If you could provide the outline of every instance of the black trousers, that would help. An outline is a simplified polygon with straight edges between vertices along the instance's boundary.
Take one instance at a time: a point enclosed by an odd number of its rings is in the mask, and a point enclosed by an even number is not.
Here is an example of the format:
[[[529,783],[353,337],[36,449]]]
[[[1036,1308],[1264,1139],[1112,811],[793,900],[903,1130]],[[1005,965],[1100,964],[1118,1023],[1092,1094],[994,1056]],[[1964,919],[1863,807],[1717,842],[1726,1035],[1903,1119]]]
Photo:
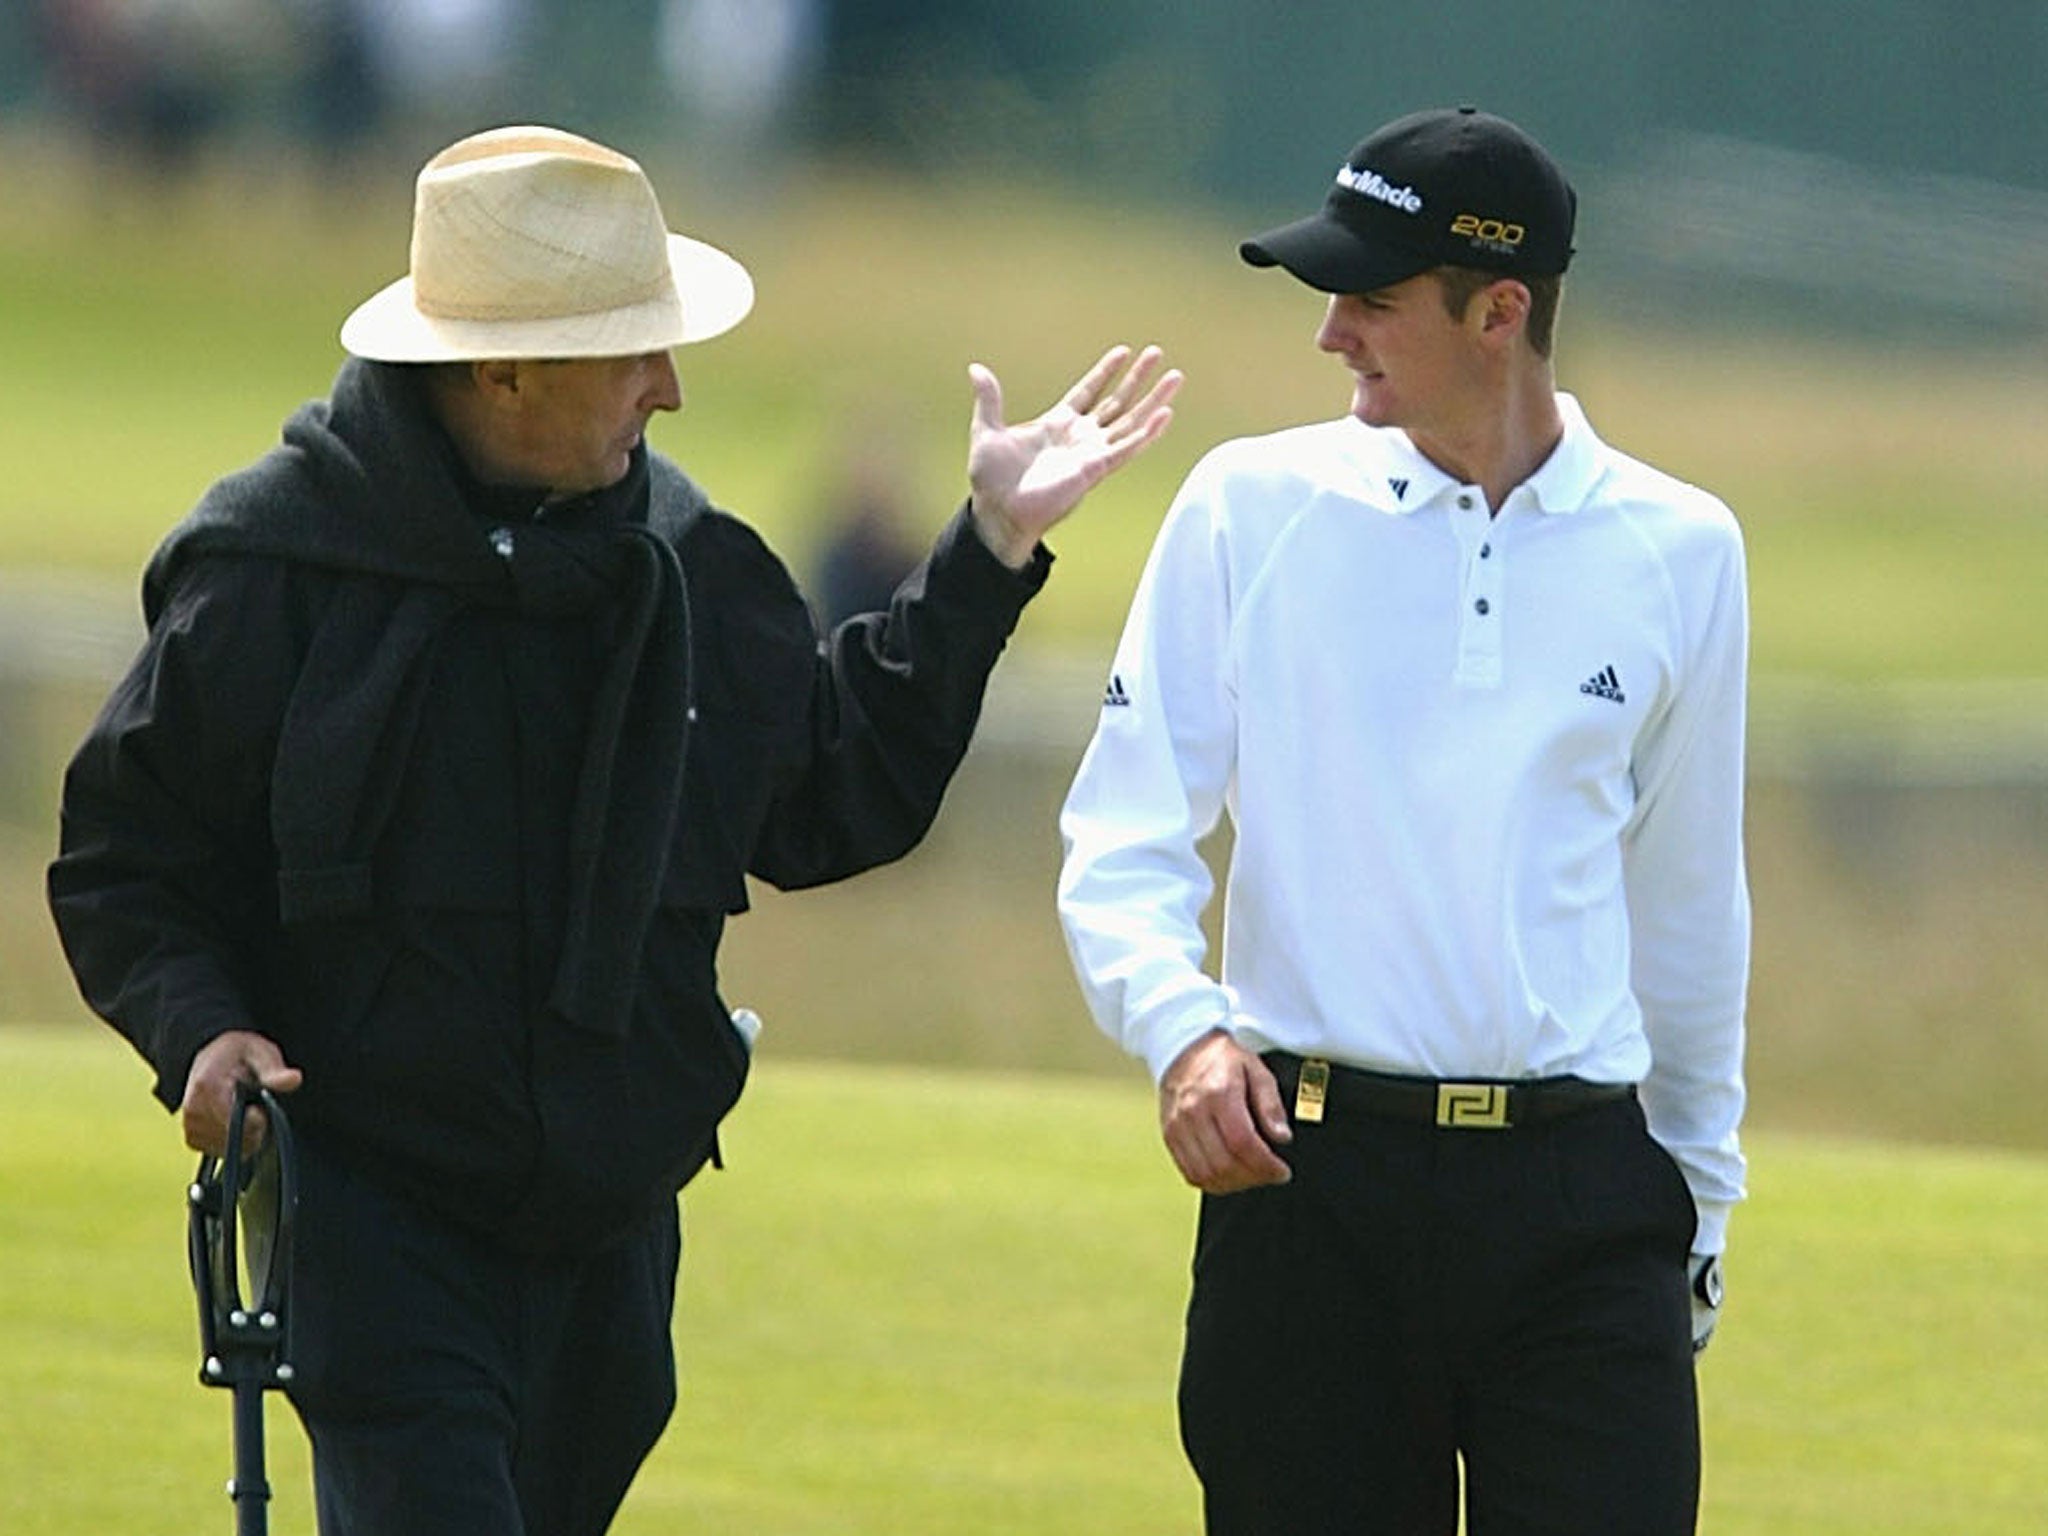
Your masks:
[[[318,1521],[323,1536],[595,1536],[604,1531],[674,1407],[675,1377],[670,1328],[681,1237],[673,1204],[631,1239],[569,1260],[539,1261],[505,1253],[375,1187],[302,1138],[292,1321],[296,1377],[290,1395],[311,1440]]]
[[[1650,1137],[1633,1096],[1543,1124],[1509,1129],[1453,1129],[1357,1115],[1295,1126],[1291,1184],[1203,1200],[1180,1390],[1183,1443],[1201,1482],[1211,1536],[1451,1536],[1457,1529],[1461,1464],[1469,1536],[1678,1536],[1695,1530],[1700,1450],[1685,1264],[1697,1214],[1675,1163]]]

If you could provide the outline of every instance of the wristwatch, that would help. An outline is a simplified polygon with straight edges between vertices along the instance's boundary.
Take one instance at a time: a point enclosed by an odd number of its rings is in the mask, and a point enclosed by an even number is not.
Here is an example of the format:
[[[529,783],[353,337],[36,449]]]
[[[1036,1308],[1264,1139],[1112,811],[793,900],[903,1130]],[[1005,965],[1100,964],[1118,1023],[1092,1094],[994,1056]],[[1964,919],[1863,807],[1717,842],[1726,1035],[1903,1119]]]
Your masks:
[[[1694,1271],[1692,1279],[1692,1293],[1697,1300],[1709,1308],[1719,1308],[1723,1299],[1723,1282],[1720,1256],[1715,1255],[1704,1258]]]

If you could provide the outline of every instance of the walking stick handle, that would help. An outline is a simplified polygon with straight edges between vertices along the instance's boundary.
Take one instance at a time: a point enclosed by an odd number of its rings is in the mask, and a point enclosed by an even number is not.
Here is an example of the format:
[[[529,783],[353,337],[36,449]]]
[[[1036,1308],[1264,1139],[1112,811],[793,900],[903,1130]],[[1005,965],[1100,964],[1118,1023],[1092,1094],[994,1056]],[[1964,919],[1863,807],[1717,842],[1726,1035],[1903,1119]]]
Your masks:
[[[204,1156],[188,1191],[188,1254],[198,1307],[202,1350],[201,1381],[233,1392],[234,1474],[227,1489],[236,1511],[238,1536],[265,1536],[270,1488],[265,1471],[263,1393],[291,1382],[289,1297],[297,1200],[296,1160],[289,1120],[276,1095],[254,1083],[238,1084],[222,1156]],[[244,1132],[250,1112],[259,1110],[267,1125],[264,1139],[244,1156]]]

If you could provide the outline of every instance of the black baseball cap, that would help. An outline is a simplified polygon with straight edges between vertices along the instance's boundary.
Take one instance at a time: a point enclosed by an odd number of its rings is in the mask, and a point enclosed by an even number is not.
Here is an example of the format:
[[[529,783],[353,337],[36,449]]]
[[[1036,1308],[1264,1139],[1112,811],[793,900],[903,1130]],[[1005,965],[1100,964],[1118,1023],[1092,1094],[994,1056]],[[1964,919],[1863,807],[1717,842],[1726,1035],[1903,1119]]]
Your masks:
[[[1563,273],[1570,262],[1577,195],[1558,166],[1537,143],[1512,123],[1468,106],[1411,113],[1376,130],[1352,151],[1318,213],[1241,243],[1240,256],[1255,267],[1281,266],[1312,288],[1331,293],[1370,293],[1444,264],[1525,276]]]

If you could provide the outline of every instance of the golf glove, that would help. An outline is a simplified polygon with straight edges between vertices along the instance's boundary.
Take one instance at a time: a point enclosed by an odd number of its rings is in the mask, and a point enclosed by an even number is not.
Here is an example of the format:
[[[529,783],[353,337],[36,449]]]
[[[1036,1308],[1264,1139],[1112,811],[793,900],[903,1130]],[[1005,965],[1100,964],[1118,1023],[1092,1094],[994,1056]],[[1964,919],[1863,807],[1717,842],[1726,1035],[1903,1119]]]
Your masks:
[[[1723,1297],[1720,1256],[1693,1254],[1689,1262],[1693,1351],[1696,1356],[1705,1350],[1713,1335]]]

